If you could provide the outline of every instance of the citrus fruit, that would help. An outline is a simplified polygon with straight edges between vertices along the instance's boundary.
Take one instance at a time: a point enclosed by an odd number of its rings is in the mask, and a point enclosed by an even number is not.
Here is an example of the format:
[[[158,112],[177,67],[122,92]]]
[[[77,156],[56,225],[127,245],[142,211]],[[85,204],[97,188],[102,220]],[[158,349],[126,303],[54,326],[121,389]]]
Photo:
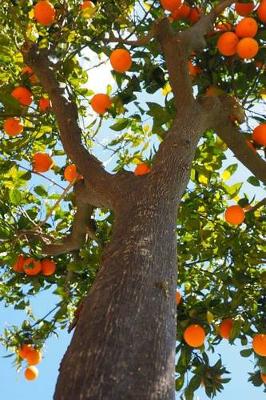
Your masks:
[[[259,125],[253,130],[252,138],[255,142],[259,144],[259,145],[266,146],[266,123],[263,123]]]
[[[117,72],[122,73],[128,71],[131,67],[132,63],[132,59],[130,53],[125,49],[116,49],[111,53],[110,58],[110,62],[111,64],[113,69]]]
[[[231,332],[233,327],[233,320],[228,318],[229,319],[224,319],[221,323],[219,327],[219,334],[222,338],[227,339],[231,338],[230,337]]]
[[[254,57],[255,57],[258,52],[259,48],[258,42],[255,39],[248,37],[241,39],[237,45],[237,46],[236,50],[239,57],[243,59],[250,59]]]
[[[38,152],[33,155],[33,170],[40,173],[48,171],[52,166],[53,165],[53,161],[51,157],[48,154],[40,152]]]
[[[196,324],[192,324],[185,329],[184,334],[183,336],[185,341],[189,346],[197,348],[197,347],[201,347],[203,345],[205,338],[205,332],[203,328],[200,325]]]
[[[29,258],[25,260],[24,265],[23,267],[26,274],[30,276],[34,276],[39,274],[41,271],[41,265],[40,261],[36,260],[33,259],[33,258]]]
[[[231,32],[224,32],[219,38],[217,43],[217,47],[219,51],[222,55],[229,56],[235,55],[237,47],[239,41],[238,37],[235,33]]]
[[[53,260],[47,259],[45,259],[41,261],[42,273],[45,276],[49,276],[55,273],[56,268],[56,264]]]
[[[38,374],[38,369],[34,366],[29,366],[25,369],[24,374],[24,375],[26,379],[32,381],[30,380],[35,380],[38,376],[39,372]]]
[[[112,102],[110,98],[107,94],[97,93],[99,94],[94,95],[92,99],[91,100],[91,106],[94,111],[99,114],[103,114],[112,106]]]
[[[23,126],[19,118],[15,117],[11,117],[4,120],[3,128],[6,134],[7,134],[10,136],[15,136],[23,132]]]
[[[55,11],[54,7],[50,2],[45,0],[42,0],[37,2],[37,3],[34,7],[34,17],[41,25],[48,26],[50,25],[54,22],[55,18]]]
[[[243,209],[238,205],[232,205],[227,208],[225,212],[225,221],[229,223],[234,225],[238,225],[242,223],[243,222],[245,218],[245,214]]]
[[[147,174],[151,171],[150,167],[145,163],[141,163],[137,165],[134,171],[134,175],[137,176],[141,176]]]
[[[32,102],[33,99],[31,91],[25,87],[21,86],[17,86],[11,93],[11,94],[21,105],[25,106],[29,106]]]
[[[256,334],[253,338],[252,346],[255,353],[259,355],[259,356],[266,357],[266,334]]]
[[[244,18],[236,25],[235,30],[236,35],[241,38],[248,37],[254,37],[256,34],[258,29],[258,25],[255,19],[250,17],[245,17],[247,18]]]

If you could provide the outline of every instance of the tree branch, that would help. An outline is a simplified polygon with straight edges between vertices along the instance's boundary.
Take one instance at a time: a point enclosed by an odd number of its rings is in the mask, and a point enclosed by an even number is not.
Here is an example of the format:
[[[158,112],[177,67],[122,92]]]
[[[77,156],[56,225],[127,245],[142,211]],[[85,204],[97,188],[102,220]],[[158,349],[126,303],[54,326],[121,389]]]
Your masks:
[[[78,112],[76,104],[66,98],[65,92],[56,77],[55,69],[55,65],[50,61],[47,49],[39,49],[36,44],[30,42],[26,42],[23,47],[22,51],[25,63],[33,68],[34,72],[38,77],[42,85],[52,101],[52,108],[55,114],[58,124],[61,138],[63,146],[66,152],[71,159],[77,166],[80,172],[86,180],[90,182],[97,191],[108,198],[110,194],[112,186],[112,175],[105,171],[100,161],[86,150],[82,143],[81,129],[78,125]]]

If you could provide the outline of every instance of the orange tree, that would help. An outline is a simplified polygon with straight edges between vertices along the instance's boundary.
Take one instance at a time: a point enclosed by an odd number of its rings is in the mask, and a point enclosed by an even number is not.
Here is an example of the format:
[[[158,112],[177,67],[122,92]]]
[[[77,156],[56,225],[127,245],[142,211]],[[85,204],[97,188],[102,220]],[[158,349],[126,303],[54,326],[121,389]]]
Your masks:
[[[254,359],[254,370],[249,377],[254,386],[264,385],[265,371],[265,281],[263,240],[265,224],[264,202],[241,190],[242,182],[228,183],[240,162],[248,169],[246,181],[256,188],[266,183],[266,165],[264,159],[266,124],[262,113],[266,79],[265,22],[265,0],[260,3],[224,1],[191,1],[181,4],[180,0],[145,1],[102,0],[96,3],[74,0],[35,1],[5,0],[1,2],[0,65],[1,178],[0,217],[1,279],[0,296],[4,304],[26,311],[27,316],[21,326],[11,327],[2,332],[1,341],[14,355],[18,367],[28,360],[25,378],[34,380],[38,374],[35,364],[41,360],[41,349],[47,337],[60,328],[75,329],[71,343],[62,361],[54,399],[173,399],[177,390],[183,399],[192,399],[195,391],[202,383],[209,398],[215,395],[229,379],[220,359],[213,365],[208,356],[222,340],[241,340],[241,355]],[[52,311],[37,321],[30,311],[30,298],[49,288],[61,298]],[[111,67],[113,78],[105,93],[94,93],[90,88],[90,70],[105,63]],[[225,168],[223,164],[230,148],[236,161]],[[105,168],[100,160],[111,158],[110,168]]]

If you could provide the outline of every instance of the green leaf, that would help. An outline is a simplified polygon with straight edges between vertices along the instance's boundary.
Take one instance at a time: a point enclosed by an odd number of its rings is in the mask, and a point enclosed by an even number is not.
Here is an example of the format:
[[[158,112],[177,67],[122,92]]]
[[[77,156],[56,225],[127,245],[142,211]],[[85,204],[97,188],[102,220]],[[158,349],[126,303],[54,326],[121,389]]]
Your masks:
[[[119,119],[116,123],[111,126],[110,125],[110,129],[114,130],[115,131],[120,131],[124,129],[128,126],[130,121],[126,118],[121,118],[123,119]]]
[[[248,181],[251,185],[256,186],[260,186],[260,182],[255,176],[251,176],[247,179],[247,183]]]
[[[245,350],[241,350],[240,353],[242,357],[248,357],[253,353],[253,349],[243,349]]]
[[[19,190],[15,189],[11,189],[9,192],[9,198],[12,204],[17,205],[21,203],[22,197],[21,192]]]

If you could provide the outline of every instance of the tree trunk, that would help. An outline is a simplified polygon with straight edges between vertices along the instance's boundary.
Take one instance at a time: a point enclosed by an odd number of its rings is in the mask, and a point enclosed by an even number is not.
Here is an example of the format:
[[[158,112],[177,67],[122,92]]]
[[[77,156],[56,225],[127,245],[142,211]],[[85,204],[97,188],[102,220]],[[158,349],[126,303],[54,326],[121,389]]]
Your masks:
[[[174,399],[174,368],[176,323],[175,318],[176,258],[176,201],[169,201],[145,195],[142,200],[137,200],[129,205],[117,215],[112,239],[104,254],[101,268],[86,300],[71,343],[62,361],[55,396],[56,400],[78,399],[111,400]]]

